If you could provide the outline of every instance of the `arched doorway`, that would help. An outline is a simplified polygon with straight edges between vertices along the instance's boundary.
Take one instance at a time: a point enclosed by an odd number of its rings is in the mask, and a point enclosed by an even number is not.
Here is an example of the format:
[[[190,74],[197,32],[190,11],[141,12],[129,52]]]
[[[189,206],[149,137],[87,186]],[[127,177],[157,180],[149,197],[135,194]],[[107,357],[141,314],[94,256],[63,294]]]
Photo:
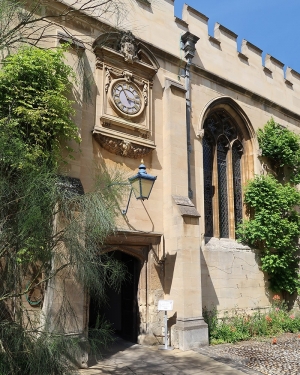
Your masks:
[[[89,327],[94,328],[98,317],[98,316],[108,321],[112,326],[117,335],[126,340],[136,343],[139,332],[139,313],[137,299],[138,286],[141,268],[141,263],[139,259],[127,253],[118,250],[110,252],[110,256],[114,257],[117,260],[122,262],[126,265],[128,273],[126,280],[122,284],[120,291],[118,292],[111,288],[107,287],[106,291],[107,301],[99,307],[98,303],[92,298],[90,299],[89,314]]]

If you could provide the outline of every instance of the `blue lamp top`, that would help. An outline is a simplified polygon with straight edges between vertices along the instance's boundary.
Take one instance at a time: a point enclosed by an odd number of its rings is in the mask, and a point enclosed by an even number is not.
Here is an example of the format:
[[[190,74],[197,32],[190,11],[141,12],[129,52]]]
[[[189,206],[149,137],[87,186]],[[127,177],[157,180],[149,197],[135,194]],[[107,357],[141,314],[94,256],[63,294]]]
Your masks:
[[[139,172],[134,176],[129,178],[129,181],[131,181],[138,178],[143,179],[154,181],[157,179],[157,176],[154,176],[147,174],[146,170],[146,166],[142,163],[139,167]]]

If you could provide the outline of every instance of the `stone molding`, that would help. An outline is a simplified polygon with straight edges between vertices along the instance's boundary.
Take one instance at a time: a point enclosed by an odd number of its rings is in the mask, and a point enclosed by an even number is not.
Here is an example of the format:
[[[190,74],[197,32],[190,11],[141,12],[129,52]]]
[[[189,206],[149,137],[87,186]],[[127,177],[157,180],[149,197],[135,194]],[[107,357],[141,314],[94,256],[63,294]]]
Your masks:
[[[204,129],[201,129],[197,132],[196,137],[202,140],[204,136],[205,132]]]
[[[165,89],[172,88],[178,89],[179,90],[185,93],[187,91],[185,87],[180,83],[171,79],[171,78],[166,77],[165,80]]]
[[[125,252],[140,259],[143,263],[144,262],[148,261],[148,255],[151,249],[156,246],[160,244],[163,234],[158,232],[140,232],[124,230],[119,230],[113,235],[109,236],[106,240],[105,246],[103,249],[104,252],[108,252],[118,250]]]
[[[273,71],[272,73],[272,70],[271,70],[265,66],[264,68],[263,66],[263,71],[267,74],[272,75]]]
[[[149,245],[156,245],[160,244],[163,234],[164,233],[158,232],[150,232],[136,231],[126,230],[119,228],[114,235],[112,235],[108,237],[106,242],[110,244],[122,244]]]
[[[266,55],[266,59],[270,59],[270,61],[276,65],[281,69],[283,69],[285,64],[280,61],[272,56],[268,54]]]
[[[260,56],[262,55],[263,51],[264,50],[262,50],[250,42],[244,39],[243,39],[242,43],[242,47],[244,45],[246,46]]]
[[[156,147],[152,141],[133,136],[108,129],[104,128],[94,128],[93,134],[98,143],[106,150],[116,155],[137,159],[137,158],[141,158],[153,151]]]
[[[193,14],[206,22],[210,19],[205,15],[192,7],[189,5],[187,5],[187,11]]]
[[[148,0],[135,0],[138,2],[144,5],[146,5],[151,6],[151,2]]]
[[[76,38],[71,35],[68,35],[61,32],[58,32],[57,37],[60,43],[69,43],[73,48],[84,51],[86,49],[84,43],[80,40]]]
[[[230,37],[234,39],[237,39],[238,35],[222,25],[218,23],[217,22],[215,26],[215,30],[217,29],[221,31],[222,33],[226,34]]]
[[[186,216],[199,218],[201,216],[190,199],[188,197],[180,196],[176,196],[174,195],[172,196],[175,203],[177,205],[180,212],[181,216],[186,217]]]
[[[175,16],[174,19],[175,17],[175,22],[184,27],[187,29],[188,29],[188,23],[181,19]]]
[[[210,42],[211,42],[219,46],[221,45],[221,44],[220,40],[219,40],[212,36],[209,36],[208,38]]]
[[[248,62],[249,58],[249,57],[244,54],[240,52],[238,52],[238,57],[242,59],[243,60]]]
[[[128,121],[125,119],[120,117],[108,115],[109,114],[105,114],[100,117],[101,125],[106,128],[110,128],[112,124],[125,128],[138,130],[141,134],[147,134],[151,131],[143,125],[136,123]],[[99,129],[95,126],[95,130]]]

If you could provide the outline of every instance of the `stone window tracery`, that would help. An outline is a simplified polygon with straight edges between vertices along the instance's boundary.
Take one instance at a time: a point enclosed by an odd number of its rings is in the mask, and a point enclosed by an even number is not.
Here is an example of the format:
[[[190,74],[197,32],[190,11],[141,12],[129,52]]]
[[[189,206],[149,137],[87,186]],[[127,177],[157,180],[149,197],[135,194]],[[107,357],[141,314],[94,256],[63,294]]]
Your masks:
[[[219,109],[212,112],[206,119],[204,123],[203,152],[204,192],[205,235],[206,237],[234,238],[237,224],[241,222],[243,215],[242,180],[242,161],[244,156],[243,135],[235,121],[224,109]]]

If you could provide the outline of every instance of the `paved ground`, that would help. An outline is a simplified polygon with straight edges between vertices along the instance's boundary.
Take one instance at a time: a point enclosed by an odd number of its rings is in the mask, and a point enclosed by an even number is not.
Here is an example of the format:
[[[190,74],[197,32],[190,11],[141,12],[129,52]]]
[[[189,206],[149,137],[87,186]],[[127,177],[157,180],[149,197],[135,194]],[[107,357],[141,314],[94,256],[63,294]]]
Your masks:
[[[196,351],[202,354],[234,366],[239,365],[246,366],[247,371],[251,369],[257,373],[268,375],[300,375],[300,334],[295,334],[287,333],[275,338],[262,338],[236,343],[238,344],[226,344],[207,347],[202,348]]]
[[[80,371],[80,375],[106,375],[110,374],[119,375],[190,375],[245,375],[245,374],[252,375],[262,374],[248,369],[241,364],[230,362],[230,366],[226,364],[227,358],[224,358],[222,362],[205,355],[192,351],[187,351],[183,352],[178,350],[168,351],[160,350],[156,347],[146,347],[128,343],[120,339],[118,339],[112,348],[106,353],[101,361],[92,365],[89,369]]]

